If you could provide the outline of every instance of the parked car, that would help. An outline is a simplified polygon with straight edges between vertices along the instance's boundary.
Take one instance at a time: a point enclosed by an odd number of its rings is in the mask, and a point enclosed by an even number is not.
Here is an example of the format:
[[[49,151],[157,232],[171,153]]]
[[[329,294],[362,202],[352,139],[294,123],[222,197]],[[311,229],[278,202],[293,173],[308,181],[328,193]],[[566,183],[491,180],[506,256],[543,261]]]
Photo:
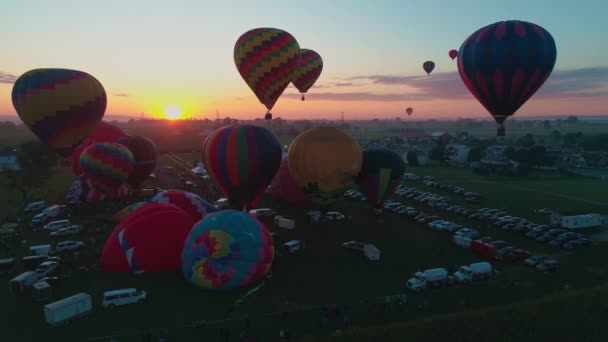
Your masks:
[[[51,238],[52,237],[58,237],[63,236],[76,235],[82,233],[84,230],[84,226],[80,225],[71,225],[71,226],[64,228],[62,228],[56,231],[50,233]]]
[[[558,248],[565,244],[567,241],[568,243],[568,239],[562,238],[557,238],[550,241],[548,242],[549,246],[556,248]]]
[[[514,248],[510,246],[506,246],[508,247],[503,247],[497,250],[496,249],[496,253],[495,258],[499,260],[503,260],[507,258],[505,257],[514,250]]]
[[[515,249],[510,252],[504,256],[506,260],[517,262],[520,262],[525,260],[532,256],[530,252],[520,249]]]
[[[77,250],[84,247],[85,246],[84,242],[80,241],[63,241],[56,244],[55,251],[58,252]]]
[[[536,269],[547,272],[553,271],[557,270],[560,266],[560,262],[558,260],[550,259],[549,260],[545,260],[536,266]]]
[[[524,262],[526,265],[534,267],[542,262],[547,259],[547,257],[542,255],[533,255],[524,260]]]
[[[495,240],[497,241],[490,242],[489,244],[494,246],[498,249],[500,249],[507,246],[507,243],[505,241],[499,240]]]
[[[581,244],[581,246],[586,246],[591,244],[592,242],[592,240],[588,238],[581,238],[576,240],[574,240]]]
[[[537,243],[538,242],[542,242],[542,243],[551,241],[553,238],[554,237],[546,233],[536,238]]]
[[[353,241],[350,241],[342,243],[342,247],[346,248],[347,249],[358,251],[363,251],[365,246],[365,244],[361,242]]]
[[[494,240],[493,238],[488,236],[485,236],[478,239],[478,240],[484,243],[488,243]]]
[[[562,247],[564,250],[571,251],[580,247],[584,245],[583,244],[577,240],[571,240],[573,241],[569,241],[562,245]]]
[[[45,277],[53,272],[58,268],[59,264],[58,262],[54,261],[48,261],[41,263],[35,270],[38,275],[38,277]]]
[[[249,211],[250,214],[255,216],[258,217],[271,217],[276,215],[276,213],[273,209],[267,208],[261,208],[259,209],[253,209]]]
[[[53,221],[45,225],[43,228],[44,231],[52,232],[60,229],[63,228],[69,227],[71,224],[70,220],[59,220],[57,221]]]
[[[36,213],[48,207],[48,203],[45,201],[39,201],[31,203],[30,203],[24,208],[24,212],[28,214],[31,214]]]
[[[544,234],[543,230],[534,228],[536,229],[532,229],[524,235],[527,237],[536,239],[537,238]]]
[[[144,303],[147,298],[147,292],[133,288],[124,289],[104,292],[102,302],[102,306],[108,308],[113,308],[119,306],[135,303]]]

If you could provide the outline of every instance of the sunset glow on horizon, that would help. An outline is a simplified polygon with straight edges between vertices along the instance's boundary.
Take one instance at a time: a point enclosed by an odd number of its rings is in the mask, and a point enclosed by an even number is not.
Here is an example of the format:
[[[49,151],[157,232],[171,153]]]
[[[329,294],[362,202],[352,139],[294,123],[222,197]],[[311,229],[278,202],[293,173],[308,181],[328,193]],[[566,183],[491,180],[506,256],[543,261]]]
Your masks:
[[[106,114],[169,119],[200,118],[215,119],[217,113],[237,119],[262,118],[267,111],[240,76],[234,64],[233,50],[236,39],[245,31],[258,27],[277,27],[289,32],[297,39],[301,48],[312,48],[322,56],[324,68],[320,78],[308,92],[305,101],[292,85],[287,88],[272,110],[273,117],[289,119],[339,119],[343,111],[347,119],[391,118],[398,117],[408,121],[405,108],[414,107],[413,119],[473,117],[488,118],[488,113],[464,86],[457,73],[457,64],[448,57],[449,49],[458,49],[464,40],[478,28],[500,20],[514,19],[531,21],[545,28],[555,38],[558,54],[554,71],[542,88],[514,116],[608,115],[608,47],[602,43],[608,24],[603,17],[608,10],[608,3],[596,2],[573,6],[569,1],[553,1],[551,12],[541,3],[518,0],[509,2],[464,0],[457,3],[438,1],[389,1],[352,3],[345,1],[328,2],[312,0],[305,6],[298,2],[274,2],[261,6],[245,1],[236,1],[226,4],[204,1],[153,1],[142,3],[111,0],[101,3],[75,3],[40,2],[35,6],[19,1],[9,1],[0,14],[0,40],[3,45],[3,55],[0,61],[0,115],[16,115],[11,100],[12,82],[24,72],[38,67],[57,67],[81,70],[94,75],[103,85],[109,98]],[[433,60],[437,67],[428,78],[422,68],[424,60]]]

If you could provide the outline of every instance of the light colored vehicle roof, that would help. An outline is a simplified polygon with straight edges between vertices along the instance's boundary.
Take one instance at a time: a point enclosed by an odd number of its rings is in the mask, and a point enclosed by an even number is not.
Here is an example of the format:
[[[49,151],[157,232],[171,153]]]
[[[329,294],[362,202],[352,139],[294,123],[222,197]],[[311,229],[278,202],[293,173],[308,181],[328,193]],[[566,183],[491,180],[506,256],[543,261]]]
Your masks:
[[[114,295],[121,294],[129,292],[134,292],[138,290],[135,288],[126,288],[124,289],[115,290],[104,292],[104,296],[109,296]]]

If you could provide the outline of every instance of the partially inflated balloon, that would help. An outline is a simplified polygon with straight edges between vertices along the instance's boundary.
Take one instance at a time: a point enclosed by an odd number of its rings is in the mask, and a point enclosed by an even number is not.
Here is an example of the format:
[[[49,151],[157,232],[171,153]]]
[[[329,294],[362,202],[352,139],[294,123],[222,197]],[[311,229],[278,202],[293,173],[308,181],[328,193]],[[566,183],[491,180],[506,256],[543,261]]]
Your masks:
[[[128,184],[135,188],[139,188],[141,185],[149,176],[155,168],[157,164],[157,154],[156,146],[150,139],[139,136],[126,136],[119,139],[118,143],[127,147],[134,156],[135,162],[134,168],[127,180]]]
[[[118,212],[113,215],[109,220],[112,222],[118,223],[124,220],[125,219],[133,212],[137,209],[147,204],[146,202],[136,202],[124,208]]]
[[[236,208],[247,210],[255,204],[273,178],[280,165],[282,153],[281,146],[276,137],[270,132],[262,127],[250,125],[233,125],[218,129],[209,135],[203,144],[202,159],[210,177],[215,181],[229,198],[231,204]]]
[[[312,199],[294,180],[290,173],[289,168],[288,158],[284,158],[281,163],[279,170],[276,174],[271,183],[271,191],[273,198],[288,203],[292,205],[309,207],[312,206]]]
[[[76,176],[80,176],[84,172],[80,166],[80,156],[83,150],[92,144],[106,142],[117,142],[121,138],[127,135],[123,130],[111,124],[101,121],[95,128],[79,146],[72,152],[71,159],[72,163],[71,164],[73,172]]]
[[[270,111],[278,99],[295,75],[296,70],[300,62],[300,48],[296,39],[290,33],[274,28],[258,28],[246,32],[238,38],[234,48],[234,60],[239,73],[261,102]]]
[[[142,272],[161,272],[179,269],[181,262],[181,253],[185,239],[195,222],[191,216],[173,205],[155,203],[142,206],[134,211],[116,227],[105,243],[100,261],[102,269],[107,272],[137,273]]]
[[[406,109],[406,113],[408,114],[409,117],[413,112],[413,108],[409,107]]]
[[[429,74],[434,70],[435,66],[435,63],[432,61],[427,61],[423,63],[423,68],[426,73],[427,71],[427,75],[431,75]]]
[[[101,120],[105,112],[107,101],[105,90],[99,81],[89,74],[80,71],[64,69],[36,69],[27,72],[18,78],[13,87],[12,94],[12,101],[14,108],[25,125],[43,142],[52,148],[63,157],[68,157],[77,146],[83,142]]]
[[[201,288],[219,291],[233,289],[250,285],[262,278],[270,270],[274,256],[274,251],[272,237],[263,224],[250,214],[232,210],[226,210],[211,214],[194,226],[185,241],[182,254],[182,271],[186,279],[194,285]]]
[[[205,217],[209,213],[217,211],[217,208],[197,195],[183,190],[166,190],[160,192],[150,200],[153,203],[165,203],[174,205],[188,213],[197,221]]]
[[[98,189],[107,194],[114,194],[117,188],[124,183],[133,169],[135,162],[133,155],[125,146],[115,143],[97,143],[86,148],[81,154],[80,163],[85,175],[93,182]]]
[[[449,56],[453,61],[458,55],[458,51],[456,50],[450,50],[449,52]]]
[[[315,51],[308,49],[300,49],[300,55],[301,59],[292,83],[298,89],[300,93],[305,94],[308,90],[316,81],[322,72],[323,66],[323,62],[320,55]],[[304,101],[304,96],[302,96],[302,100]]]
[[[324,207],[335,201],[344,189],[352,185],[361,168],[362,160],[362,152],[357,142],[350,136],[335,127],[318,127],[309,129],[299,134],[292,142],[289,147],[288,158],[290,172],[297,184],[301,187],[311,196],[314,203]]]
[[[367,149],[363,151],[363,164],[360,172],[357,178],[357,183],[371,204],[377,208],[381,206],[385,199],[391,196],[394,190],[398,185],[405,170],[405,164],[402,157],[390,150],[386,149]]]
[[[128,192],[127,188],[123,185],[119,186],[113,194],[107,195],[95,187],[92,181],[84,175],[81,175],[73,182],[68,191],[67,197],[66,199],[68,203],[73,202],[81,202],[88,203],[106,200],[106,199],[110,200],[120,198],[126,196]]]
[[[478,30],[466,39],[460,48],[458,62],[458,70],[463,82],[469,90],[490,113],[498,124],[498,130],[497,135],[501,136],[505,134],[503,123],[507,118],[512,115],[540,88],[552,72],[556,59],[556,46],[552,35],[541,27],[532,23],[521,21],[503,21],[489,25]]]

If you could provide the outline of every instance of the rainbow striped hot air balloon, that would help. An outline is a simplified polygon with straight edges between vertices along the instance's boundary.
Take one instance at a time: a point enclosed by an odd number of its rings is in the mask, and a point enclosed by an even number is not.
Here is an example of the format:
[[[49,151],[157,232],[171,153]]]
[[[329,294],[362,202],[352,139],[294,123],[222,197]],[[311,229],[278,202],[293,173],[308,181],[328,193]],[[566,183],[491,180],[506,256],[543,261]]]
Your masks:
[[[232,205],[236,208],[247,210],[254,206],[278,170],[281,162],[282,153],[281,146],[276,137],[270,132],[262,127],[250,125],[234,125],[220,128],[210,134],[203,143],[202,158],[210,177],[215,181],[229,198]]]
[[[305,94],[314,84],[321,74],[323,67],[323,62],[321,56],[315,51],[308,49],[300,49],[300,54],[301,60],[293,80],[291,81],[300,93]],[[302,101],[306,100],[305,99],[304,95],[302,95]]]
[[[234,48],[234,59],[237,69],[242,77],[255,94],[261,103],[265,105],[268,111],[265,119],[272,119],[270,112],[278,99],[295,75],[296,70],[300,62],[300,48],[296,39],[286,31],[274,28],[257,28],[246,32],[238,38]]]
[[[232,210],[226,210],[210,214],[193,227],[185,241],[182,254],[182,271],[186,279],[197,287],[219,291],[232,289],[251,285],[261,278],[270,270],[274,256],[274,251],[272,237],[263,224],[250,214]]]
[[[133,155],[125,146],[115,143],[97,143],[88,147],[82,152],[80,160],[80,165],[83,170],[85,175],[90,179],[98,189],[107,194],[114,194],[119,186],[124,183],[134,168],[135,162]]]
[[[36,69],[27,72],[18,78],[12,89],[12,101],[14,108],[25,125],[42,141],[63,157],[68,157],[72,152],[95,128],[102,118],[105,112],[107,101],[105,90],[99,81],[85,72],[66,69]]]

